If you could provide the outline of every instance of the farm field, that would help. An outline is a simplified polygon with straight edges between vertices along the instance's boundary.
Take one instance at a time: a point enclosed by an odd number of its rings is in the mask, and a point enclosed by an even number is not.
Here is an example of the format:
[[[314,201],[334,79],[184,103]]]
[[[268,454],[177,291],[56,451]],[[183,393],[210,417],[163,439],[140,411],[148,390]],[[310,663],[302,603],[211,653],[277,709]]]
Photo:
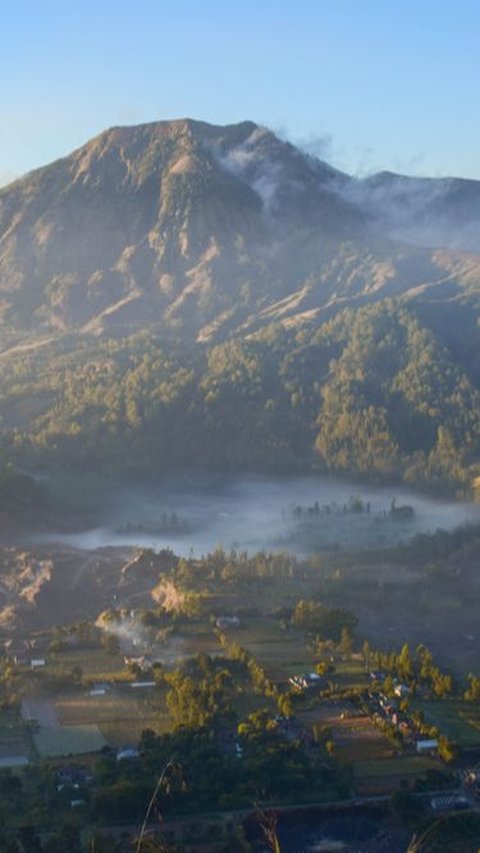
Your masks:
[[[367,795],[371,793],[393,791],[398,789],[404,780],[412,782],[419,778],[424,777],[428,770],[439,770],[443,765],[434,759],[417,755],[411,756],[402,755],[389,758],[374,758],[356,762],[354,766],[354,783],[357,794]]]
[[[182,625],[180,629],[172,633],[165,642],[155,648],[156,654],[166,666],[173,665],[185,658],[201,654],[215,655],[221,652],[217,637],[212,626],[208,621]]]
[[[356,720],[337,721],[332,729],[332,738],[335,744],[335,753],[338,758],[345,763],[355,763],[368,759],[380,759],[389,758],[394,755],[394,748],[391,742],[374,726],[368,717],[362,717]]]
[[[348,660],[337,661],[335,665],[334,681],[340,688],[345,689],[351,688],[353,689],[369,687],[370,681],[368,675],[365,670],[363,659],[359,659],[354,657]]]
[[[119,746],[124,743],[136,743],[144,729],[149,728],[159,733],[166,731],[170,724],[168,713],[165,704],[165,691],[158,688],[143,690],[135,690],[127,685],[108,689],[104,695],[92,696],[82,688],[62,692],[55,698],[55,707],[60,723],[65,726],[79,726],[91,724],[97,724],[107,742],[112,746]]]
[[[98,726],[92,724],[80,726],[56,726],[42,727],[33,736],[35,747],[41,758],[85,754],[97,752],[108,744]]]
[[[290,676],[301,672],[313,669],[315,664],[314,656],[308,649],[302,635],[294,630],[282,630],[278,620],[264,618],[248,621],[239,628],[228,632],[227,637],[229,642],[237,644],[248,650],[258,662],[272,681],[284,681]]]
[[[438,727],[441,733],[457,743],[459,747],[471,747],[480,745],[480,714],[476,705],[460,701],[451,700],[435,701],[425,701],[415,700],[411,706],[423,711],[425,718],[427,722]]]
[[[47,660],[48,671],[55,675],[60,675],[65,672],[69,672],[78,667],[83,679],[97,681],[124,678],[126,673],[123,656],[120,652],[112,654],[102,647],[84,648],[68,648],[50,656]]]

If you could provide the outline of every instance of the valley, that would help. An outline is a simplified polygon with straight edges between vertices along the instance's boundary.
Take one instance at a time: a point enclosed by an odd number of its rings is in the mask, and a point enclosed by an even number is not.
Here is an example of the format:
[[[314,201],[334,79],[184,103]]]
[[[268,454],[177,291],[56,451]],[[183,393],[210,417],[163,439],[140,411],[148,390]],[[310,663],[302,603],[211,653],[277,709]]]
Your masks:
[[[0,760],[4,773],[38,773],[46,761],[49,768],[48,798],[42,805],[26,787],[23,800],[42,814],[68,818],[73,800],[81,800],[74,813],[85,823],[101,816],[105,827],[134,819],[135,785],[143,797],[142,774],[149,773],[149,756],[174,748],[194,796],[174,790],[162,798],[167,836],[186,840],[189,820],[178,815],[212,808],[229,813],[234,803],[246,817],[258,783],[248,782],[249,766],[262,767],[262,749],[279,750],[276,784],[265,764],[262,800],[280,811],[289,803],[317,804],[329,799],[381,804],[403,786],[416,794],[420,811],[426,809],[432,792],[453,791],[477,808],[471,791],[458,785],[465,761],[474,764],[480,751],[480,721],[467,674],[478,671],[478,643],[475,630],[479,591],[476,569],[480,547],[478,526],[447,533],[421,534],[399,546],[375,550],[329,551],[302,558],[279,553],[214,550],[203,557],[176,557],[172,550],[107,546],[87,551],[53,542],[22,553],[10,545],[2,550],[2,627]],[[217,772],[235,777],[241,767],[246,788],[227,798],[204,792],[192,757],[196,747],[180,742],[188,731],[210,731],[216,741],[208,761],[217,761]],[[419,755],[415,744],[422,738],[440,738],[442,754]],[[311,762],[325,774],[319,788],[308,783]],[[400,827],[386,823],[384,831],[392,846]],[[301,762],[291,788],[292,763],[282,770],[282,761]],[[121,798],[121,779],[132,785],[127,801]],[[378,816],[374,825],[364,824],[374,836],[385,817]],[[287,811],[278,829],[289,838]],[[197,833],[204,830],[206,818],[199,813]],[[219,838],[228,831],[217,815]],[[208,697],[212,678],[216,682],[215,697]],[[398,684],[406,694],[396,699]],[[307,688],[293,686],[303,678]]]
[[[0,190],[0,790],[4,799],[0,848],[37,832],[30,849],[53,849],[66,832],[99,853],[131,849],[149,801],[157,815],[145,824],[165,842],[190,851],[262,850],[261,837],[278,837],[289,852],[296,834],[307,844],[328,843],[330,832],[378,853],[400,850],[418,832],[463,819],[465,836],[478,832],[480,658],[478,629],[480,532],[480,302],[480,182],[457,179],[414,179],[384,171],[366,178],[351,177],[250,121],[222,127],[186,119],[109,129],[74,152]]]

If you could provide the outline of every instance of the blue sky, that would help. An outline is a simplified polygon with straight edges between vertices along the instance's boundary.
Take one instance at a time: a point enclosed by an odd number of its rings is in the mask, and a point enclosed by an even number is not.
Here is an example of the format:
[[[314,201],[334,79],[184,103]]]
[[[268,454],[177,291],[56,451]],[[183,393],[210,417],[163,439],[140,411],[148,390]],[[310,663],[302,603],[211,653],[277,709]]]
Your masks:
[[[384,168],[415,174],[480,176],[480,113],[477,100],[480,85],[480,3],[476,0],[266,0],[231,2],[224,0],[79,0],[4,0],[0,33],[0,182],[68,153],[108,126],[187,116],[221,124],[249,119],[273,128],[293,141],[307,145],[339,168],[362,174]]]

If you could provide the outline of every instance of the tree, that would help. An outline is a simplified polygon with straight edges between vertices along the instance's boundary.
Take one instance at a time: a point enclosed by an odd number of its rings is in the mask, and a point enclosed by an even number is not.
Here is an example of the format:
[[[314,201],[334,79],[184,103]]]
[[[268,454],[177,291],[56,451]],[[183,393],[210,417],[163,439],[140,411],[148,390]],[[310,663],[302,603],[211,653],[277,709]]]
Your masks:
[[[480,677],[477,677],[470,673],[467,678],[468,678],[469,685],[464,693],[464,697],[466,701],[473,702],[480,700]]]
[[[455,743],[449,740],[443,736],[439,736],[438,741],[438,755],[444,762],[448,764],[453,762],[457,758],[458,754],[458,748]]]
[[[405,680],[410,679],[413,675],[413,661],[410,652],[409,645],[405,642],[397,658],[397,670],[399,677]]]
[[[344,658],[347,659],[351,656],[353,645],[351,633],[348,627],[343,627],[341,633],[340,644],[339,642],[340,649]]]

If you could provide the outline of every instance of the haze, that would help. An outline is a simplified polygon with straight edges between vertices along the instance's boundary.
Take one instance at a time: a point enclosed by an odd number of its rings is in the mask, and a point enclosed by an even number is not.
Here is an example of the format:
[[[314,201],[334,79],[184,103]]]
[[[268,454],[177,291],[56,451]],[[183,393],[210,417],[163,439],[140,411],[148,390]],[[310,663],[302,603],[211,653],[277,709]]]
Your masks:
[[[395,487],[370,487],[332,478],[303,477],[285,478],[269,478],[257,476],[228,479],[179,476],[156,487],[144,487],[116,490],[105,495],[97,511],[100,525],[78,533],[52,532],[41,536],[40,541],[63,543],[86,549],[120,545],[139,546],[157,549],[170,548],[178,555],[200,557],[219,547],[250,552],[284,550],[297,555],[304,555],[320,550],[380,547],[406,541],[417,533],[429,533],[480,521],[480,506],[475,504],[435,500]],[[383,517],[390,511],[392,499],[399,505],[411,505],[414,511],[414,519],[402,522]],[[370,512],[350,512],[353,499],[361,499],[365,509],[370,503]],[[311,511],[317,501],[321,513],[316,517]]]

